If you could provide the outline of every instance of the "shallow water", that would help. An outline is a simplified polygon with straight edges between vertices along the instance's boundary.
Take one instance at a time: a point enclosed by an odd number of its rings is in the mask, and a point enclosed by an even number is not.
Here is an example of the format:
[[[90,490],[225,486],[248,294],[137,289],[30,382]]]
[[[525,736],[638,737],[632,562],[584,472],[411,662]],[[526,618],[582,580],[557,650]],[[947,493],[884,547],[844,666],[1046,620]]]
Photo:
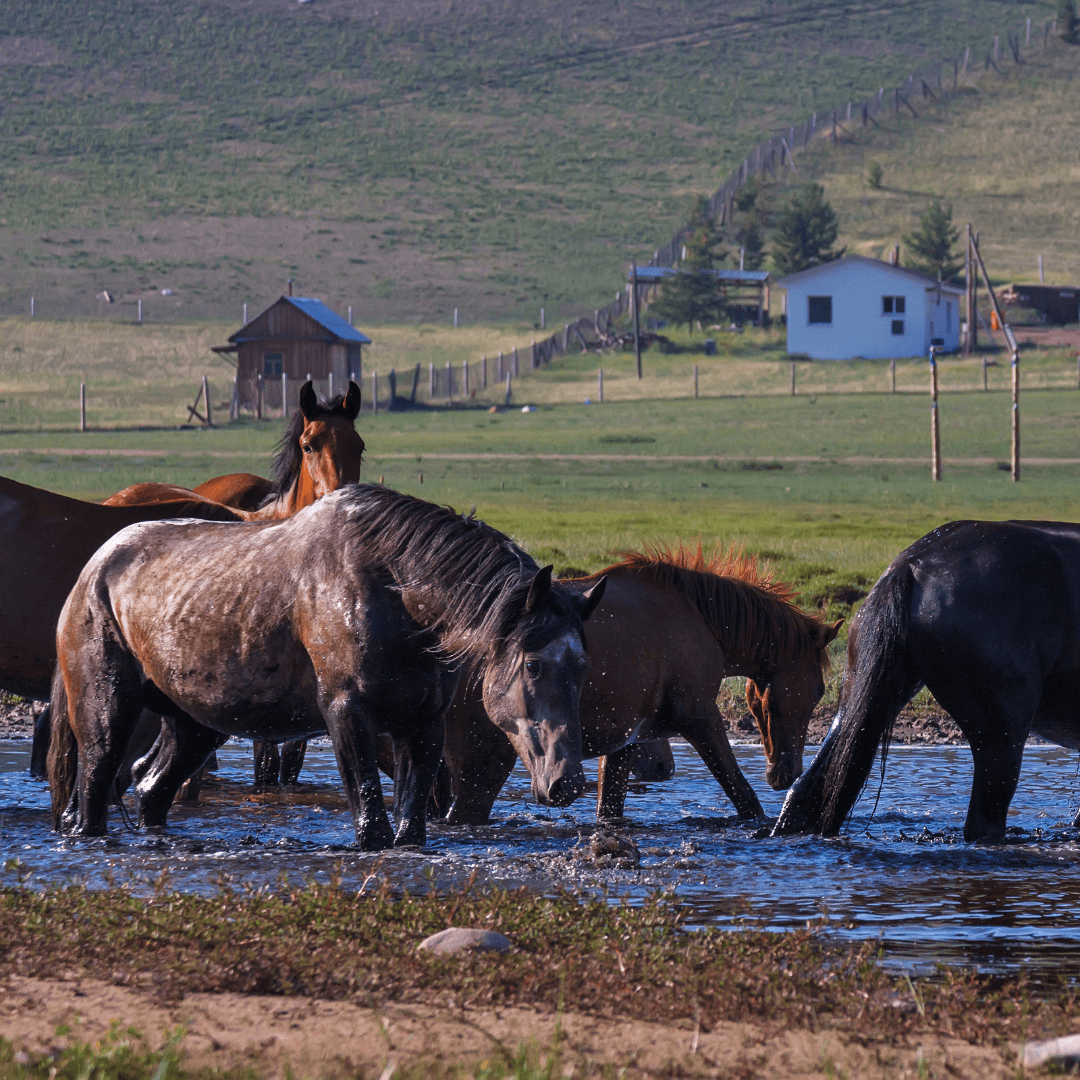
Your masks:
[[[344,886],[360,888],[369,874],[411,889],[453,885],[476,873],[479,880],[550,891],[558,887],[609,890],[611,896],[639,899],[658,889],[673,889],[692,908],[692,924],[790,929],[826,918],[824,934],[848,941],[879,937],[888,963],[923,972],[942,960],[989,969],[1080,977],[1080,834],[1070,826],[1080,797],[1077,756],[1055,746],[1028,746],[1005,845],[969,845],[961,837],[971,777],[971,756],[965,747],[893,747],[876,811],[877,771],[840,838],[766,838],[736,819],[726,799],[691,748],[676,742],[677,779],[643,787],[629,795],[624,829],[640,849],[639,869],[596,868],[586,851],[594,829],[592,797],[586,796],[567,810],[548,811],[531,803],[527,778],[519,766],[501,796],[491,825],[482,828],[431,826],[425,850],[368,855],[352,849],[353,829],[339,789],[334,757],[327,743],[310,747],[300,786],[288,793],[256,796],[251,790],[250,744],[230,743],[219,753],[221,768],[199,806],[173,808],[167,832],[130,832],[114,812],[109,837],[89,840],[61,839],[49,830],[47,787],[28,776],[29,743],[0,741],[0,859],[20,861],[2,880],[29,873],[31,882],[77,880],[93,886],[130,881],[143,888],[166,872],[173,888],[210,893],[224,880],[253,886],[272,885],[285,873],[293,882],[341,877]],[[783,796],[766,788],[761,747],[740,745],[735,752],[769,815],[777,815]]]

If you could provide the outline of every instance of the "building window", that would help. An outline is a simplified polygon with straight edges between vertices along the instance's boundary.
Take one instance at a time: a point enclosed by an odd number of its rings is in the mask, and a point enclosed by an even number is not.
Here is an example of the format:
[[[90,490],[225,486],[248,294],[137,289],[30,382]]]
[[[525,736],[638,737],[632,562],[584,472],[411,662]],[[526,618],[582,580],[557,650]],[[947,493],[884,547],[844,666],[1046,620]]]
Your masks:
[[[904,296],[882,296],[882,314],[904,314],[906,305]]]
[[[904,333],[904,320],[894,319],[891,323],[891,331],[893,336],[902,336]]]
[[[832,296],[808,296],[808,324],[832,324]]]
[[[263,373],[265,377],[280,377],[283,372],[283,354],[279,352],[273,353],[264,353],[264,366]]]

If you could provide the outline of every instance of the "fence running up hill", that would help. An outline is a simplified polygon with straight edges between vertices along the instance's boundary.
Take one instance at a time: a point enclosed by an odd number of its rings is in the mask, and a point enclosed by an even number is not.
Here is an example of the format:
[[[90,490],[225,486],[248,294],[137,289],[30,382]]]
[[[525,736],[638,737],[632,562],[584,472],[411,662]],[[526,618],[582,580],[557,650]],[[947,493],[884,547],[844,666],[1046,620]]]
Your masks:
[[[834,141],[851,136],[853,128],[877,125],[876,117],[886,110],[894,116],[909,115],[917,119],[919,114],[913,102],[935,99],[958,89],[960,75],[968,73],[972,62],[1000,71],[998,64],[1004,57],[1001,36],[995,34],[982,61],[969,45],[961,56],[951,57],[930,68],[912,74],[899,87],[883,87],[866,101],[852,102],[828,112],[816,113],[761,142],[708,199],[709,215],[722,226],[733,219],[735,193],[752,178],[761,175],[776,176],[785,163],[794,169],[794,153],[808,146],[814,137],[826,137]],[[609,329],[616,320],[631,309],[630,284],[608,305],[565,325],[563,330],[531,345],[531,367],[536,368],[549,363],[554,355],[567,353],[575,341],[583,348]],[[1032,21],[1030,17],[1005,32],[1005,44],[1015,65],[1023,64],[1023,50],[1032,47]],[[689,230],[685,226],[656,251],[646,266],[673,267],[678,261]],[[1046,50],[1050,35],[1056,32],[1056,17],[1035,30],[1036,44]]]

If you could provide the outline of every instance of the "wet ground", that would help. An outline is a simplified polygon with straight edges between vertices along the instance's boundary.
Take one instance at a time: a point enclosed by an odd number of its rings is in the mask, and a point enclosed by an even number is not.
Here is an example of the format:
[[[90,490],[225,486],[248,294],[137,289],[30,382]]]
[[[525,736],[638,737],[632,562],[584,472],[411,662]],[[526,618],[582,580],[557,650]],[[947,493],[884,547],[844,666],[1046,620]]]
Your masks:
[[[692,908],[692,924],[789,929],[822,920],[824,934],[844,939],[879,938],[888,963],[927,973],[938,960],[1048,976],[1080,976],[1080,833],[1070,825],[1080,799],[1077,757],[1057,747],[1029,745],[1005,845],[968,845],[961,837],[971,775],[971,757],[965,746],[893,746],[879,799],[877,770],[842,837],[771,839],[731,816],[731,807],[688,745],[676,742],[677,780],[638,788],[628,799],[625,825],[597,834],[589,796],[566,810],[548,811],[531,803],[526,776],[518,769],[497,803],[493,824],[482,828],[430,826],[427,849],[371,855],[356,852],[329,745],[313,745],[297,789],[255,796],[250,785],[250,746],[232,742],[220,753],[221,767],[199,806],[175,807],[164,833],[132,832],[114,812],[109,837],[90,840],[59,839],[49,828],[47,788],[27,775],[29,743],[0,740],[0,856],[8,866],[0,881],[28,875],[31,882],[75,880],[95,886],[130,881],[143,891],[165,873],[173,888],[211,892],[225,882],[248,887],[273,886],[283,874],[294,882],[340,878],[344,886],[358,889],[385,877],[404,888],[446,887],[470,878],[548,891],[561,887],[608,890],[610,896],[637,900],[659,889],[672,889]],[[778,813],[783,796],[765,787],[760,746],[735,748],[769,815]]]

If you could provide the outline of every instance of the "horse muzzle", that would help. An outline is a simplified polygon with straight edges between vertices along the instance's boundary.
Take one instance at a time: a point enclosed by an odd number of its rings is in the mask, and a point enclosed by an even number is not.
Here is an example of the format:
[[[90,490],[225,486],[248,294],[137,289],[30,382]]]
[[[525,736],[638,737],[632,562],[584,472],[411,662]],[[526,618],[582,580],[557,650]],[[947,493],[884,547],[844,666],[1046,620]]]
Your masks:
[[[561,774],[552,778],[534,776],[532,782],[532,793],[538,804],[562,808],[568,806],[583,794],[585,789],[585,776],[579,762],[576,769],[568,769]]]
[[[802,755],[784,754],[777,762],[768,764],[766,770],[766,781],[773,790],[784,790],[790,787],[803,772]]]

